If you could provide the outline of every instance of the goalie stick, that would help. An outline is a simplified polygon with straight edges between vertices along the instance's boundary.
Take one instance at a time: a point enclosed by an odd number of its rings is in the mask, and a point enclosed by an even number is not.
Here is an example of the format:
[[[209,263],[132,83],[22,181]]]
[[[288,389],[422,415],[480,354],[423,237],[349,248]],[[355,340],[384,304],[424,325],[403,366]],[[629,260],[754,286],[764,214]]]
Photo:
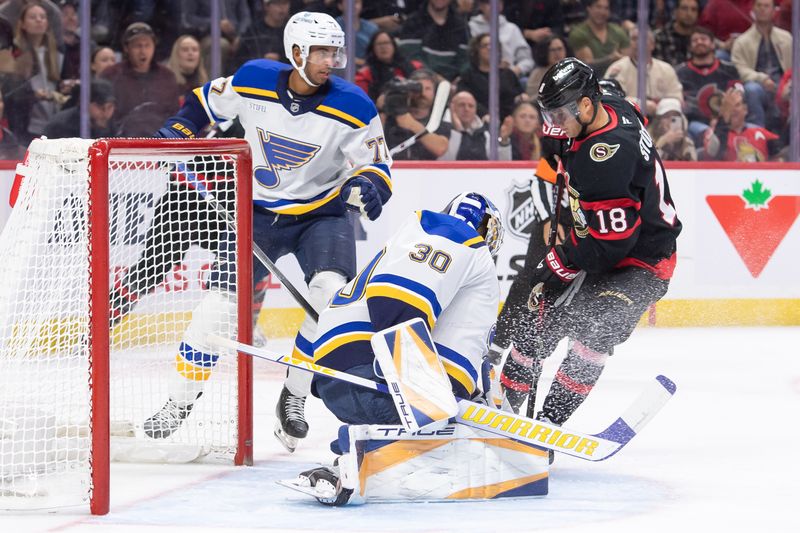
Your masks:
[[[415,144],[418,139],[427,133],[432,133],[438,130],[445,112],[450,93],[451,83],[445,80],[439,83],[437,87],[429,119],[425,129],[415,134],[390,150],[389,153],[392,156],[407,149]]]
[[[454,418],[456,422],[505,437],[559,452],[593,462],[605,460],[617,453],[632,440],[661,409],[676,391],[676,385],[668,378],[661,374],[648,384],[636,400],[609,426],[597,434],[588,434],[490,407],[482,404],[457,398],[458,412]],[[219,347],[237,351],[258,358],[301,369],[331,378],[341,380],[370,389],[389,394],[389,388],[384,384],[309,362],[214,335],[207,335],[207,341]]]

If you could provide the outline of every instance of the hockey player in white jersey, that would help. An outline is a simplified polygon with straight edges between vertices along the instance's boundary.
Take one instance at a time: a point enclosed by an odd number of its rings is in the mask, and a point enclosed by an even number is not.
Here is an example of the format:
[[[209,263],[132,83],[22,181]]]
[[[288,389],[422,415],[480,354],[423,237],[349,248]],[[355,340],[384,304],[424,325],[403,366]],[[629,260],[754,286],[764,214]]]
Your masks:
[[[382,376],[369,341],[375,333],[414,318],[421,318],[427,325],[456,397],[471,398],[476,392],[488,340],[496,319],[499,302],[499,287],[493,259],[502,243],[503,231],[500,213],[484,195],[472,192],[459,195],[441,212],[420,211],[412,215],[386,245],[349,284],[340,290],[320,316],[316,339],[313,344],[315,363],[379,382]],[[342,381],[316,375],[313,382],[313,391],[336,417],[348,424],[398,424],[400,420],[391,396]],[[336,472],[326,468],[317,468],[300,475],[311,486],[320,481],[336,485]]]
[[[332,17],[321,13],[300,12],[289,19],[284,34],[285,52],[292,66],[264,59],[247,62],[231,77],[215,79],[195,90],[175,117],[170,118],[158,134],[164,137],[191,138],[207,125],[239,117],[253,153],[254,240],[274,262],[285,254],[294,254],[304,272],[311,305],[321,310],[336,291],[355,275],[355,231],[346,216],[346,208],[358,210],[374,221],[391,195],[390,159],[377,109],[367,95],[355,85],[331,75],[332,69],[345,67],[344,33]],[[216,358],[213,348],[204,345],[203,336],[214,323],[213,314],[230,304],[223,287],[213,294],[187,333],[178,355],[179,386],[162,410],[144,424],[146,433],[162,439],[177,429],[201,393]],[[304,402],[310,387],[310,374],[290,369],[277,406],[276,436],[291,452],[309,429],[304,417]],[[294,356],[311,360],[315,323],[307,316],[296,338]],[[255,261],[254,278],[260,281],[266,274],[266,267]]]

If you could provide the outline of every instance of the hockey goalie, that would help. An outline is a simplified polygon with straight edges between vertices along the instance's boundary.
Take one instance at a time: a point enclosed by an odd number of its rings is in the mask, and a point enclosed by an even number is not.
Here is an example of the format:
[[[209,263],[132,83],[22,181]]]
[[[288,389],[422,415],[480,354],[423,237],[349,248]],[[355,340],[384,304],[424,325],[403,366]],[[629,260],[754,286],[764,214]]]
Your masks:
[[[321,376],[314,377],[312,391],[345,424],[331,447],[339,456],[333,467],[315,468],[281,484],[314,496],[323,504],[338,505],[375,500],[427,500],[485,498],[547,494],[547,451],[461,425],[448,425],[448,420],[457,413],[456,398],[481,398],[481,368],[499,305],[499,288],[493,259],[502,243],[503,229],[499,212],[485,196],[471,192],[458,195],[442,212],[420,211],[411,216],[387,244],[350,283],[340,290],[320,316],[318,335],[313,345],[315,364],[378,382],[388,382],[392,395]]]

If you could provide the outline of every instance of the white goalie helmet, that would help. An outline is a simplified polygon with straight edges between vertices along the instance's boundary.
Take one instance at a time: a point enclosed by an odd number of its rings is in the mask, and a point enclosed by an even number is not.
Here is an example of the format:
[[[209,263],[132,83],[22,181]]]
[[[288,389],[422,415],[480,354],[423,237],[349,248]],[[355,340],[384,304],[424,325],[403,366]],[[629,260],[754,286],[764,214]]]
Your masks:
[[[309,58],[310,50],[312,46],[336,47],[338,51],[334,54],[332,68],[345,68],[347,61],[345,46],[345,34],[337,22],[329,15],[324,13],[310,12],[303,11],[296,14],[289,19],[284,31],[284,45],[285,53],[294,68],[302,73]],[[292,52],[294,46],[299,46],[302,64],[296,63]]]
[[[475,192],[465,192],[452,199],[442,212],[463,220],[474,229],[480,233],[481,227],[485,225],[485,232],[483,236],[492,257],[497,255],[504,239],[504,230],[501,213],[486,195]]]

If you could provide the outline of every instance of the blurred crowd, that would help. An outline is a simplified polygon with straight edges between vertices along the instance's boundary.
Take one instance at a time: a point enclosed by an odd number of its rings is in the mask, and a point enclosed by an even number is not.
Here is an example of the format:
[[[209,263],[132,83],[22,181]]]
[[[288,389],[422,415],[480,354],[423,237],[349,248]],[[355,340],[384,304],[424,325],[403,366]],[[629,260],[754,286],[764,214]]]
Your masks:
[[[639,104],[659,152],[664,160],[768,161],[786,158],[792,57],[791,0],[650,0],[649,32],[640,36],[637,25],[637,0],[499,0],[499,47],[490,46],[490,0],[354,0],[356,81],[381,110],[388,146],[395,146],[425,128],[430,116],[437,88],[443,79],[451,84],[449,103],[438,130],[421,136],[416,144],[394,156],[398,159],[433,160],[487,160],[491,143],[488,122],[490,60],[493,49],[499,58],[499,160],[537,160],[540,156],[541,118],[535,103],[542,74],[557,61],[572,54],[592,66],[599,78],[616,80],[615,86],[635,100],[637,90],[637,39],[647,39],[646,100]],[[42,135],[52,138],[79,136],[80,40],[90,38],[92,85],[88,112],[92,137],[150,136],[179,108],[187,92],[209,81],[211,48],[211,4],[209,0],[93,0],[91,29],[79,27],[78,0],[7,0],[0,2],[0,159],[17,159],[32,138]],[[291,15],[302,10],[332,13],[344,28],[345,0],[219,0],[221,75],[230,75],[247,60],[262,58],[284,61],[283,28]]]

